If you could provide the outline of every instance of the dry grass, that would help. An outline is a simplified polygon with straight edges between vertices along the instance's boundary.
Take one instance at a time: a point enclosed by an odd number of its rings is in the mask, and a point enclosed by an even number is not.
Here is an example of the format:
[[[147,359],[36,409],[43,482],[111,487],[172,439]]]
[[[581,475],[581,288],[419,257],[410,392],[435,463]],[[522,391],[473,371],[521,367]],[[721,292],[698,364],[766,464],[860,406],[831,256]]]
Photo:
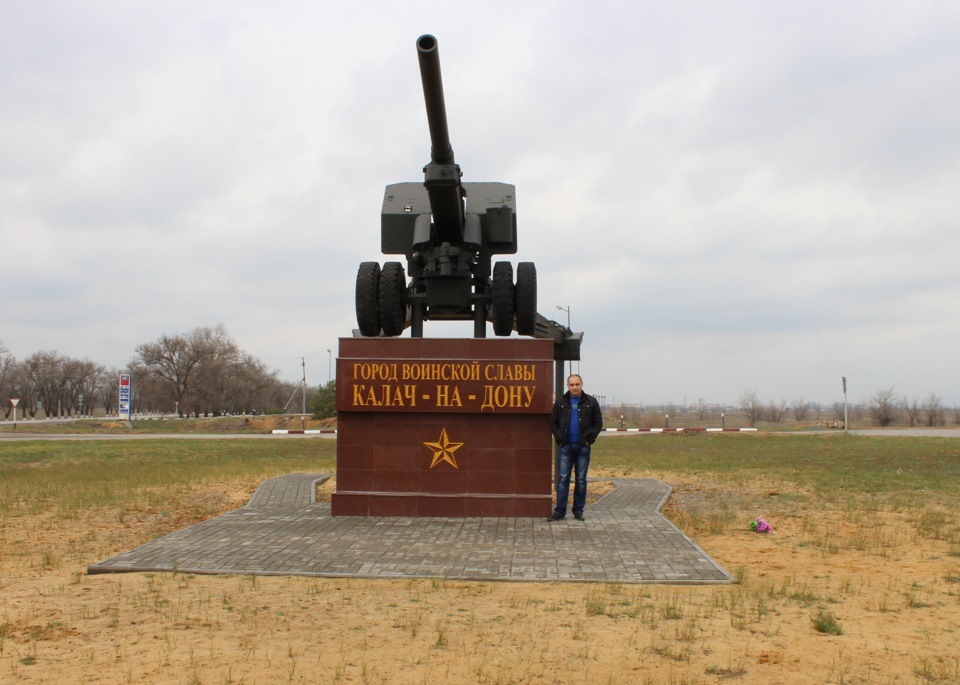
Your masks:
[[[689,683],[959,683],[960,669],[956,647],[960,623],[960,522],[949,491],[922,497],[896,497],[860,492],[841,499],[808,485],[754,477],[737,481],[688,470],[647,470],[639,460],[632,475],[657,477],[675,486],[666,513],[739,580],[735,585],[703,587],[604,584],[476,583],[444,580],[378,580],[164,574],[86,576],[85,565],[244,503],[260,481],[243,476],[163,486],[157,497],[139,498],[122,506],[104,502],[62,514],[17,503],[0,514],[0,683],[478,683],[639,683],[649,685]],[[748,522],[761,512],[775,526],[771,535],[751,534]],[[598,462],[594,476],[615,475]]]
[[[176,433],[231,434],[258,433],[267,434],[276,429],[296,430],[305,429],[325,429],[336,428],[336,418],[318,419],[296,415],[261,415],[257,416],[237,416],[188,418],[142,418],[129,422],[110,417],[52,422],[26,420],[19,421],[16,429],[9,423],[0,424],[0,432],[19,434],[127,434],[154,433],[169,434]]]

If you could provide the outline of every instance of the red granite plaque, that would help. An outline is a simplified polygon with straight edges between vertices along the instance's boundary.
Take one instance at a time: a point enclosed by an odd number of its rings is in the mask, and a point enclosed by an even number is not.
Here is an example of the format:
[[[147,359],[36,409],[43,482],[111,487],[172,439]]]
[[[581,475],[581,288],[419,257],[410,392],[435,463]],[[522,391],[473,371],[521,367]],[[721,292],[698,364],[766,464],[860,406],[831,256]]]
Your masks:
[[[548,423],[552,404],[553,341],[549,340],[518,339],[342,338],[340,342],[337,369],[338,446],[336,491],[332,495],[333,516],[458,516],[547,517],[552,510],[552,440]]]

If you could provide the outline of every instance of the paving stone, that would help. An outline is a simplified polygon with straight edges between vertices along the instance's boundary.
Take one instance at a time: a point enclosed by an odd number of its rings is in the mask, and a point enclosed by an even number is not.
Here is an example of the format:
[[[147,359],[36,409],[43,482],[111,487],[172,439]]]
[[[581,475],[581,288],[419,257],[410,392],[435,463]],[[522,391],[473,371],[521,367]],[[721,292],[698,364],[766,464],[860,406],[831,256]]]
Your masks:
[[[330,504],[315,502],[316,486],[329,478],[330,474],[292,474],[263,482],[245,507],[179,531],[88,567],[88,573],[170,572],[382,578],[444,578],[468,580],[485,580],[698,584],[731,583],[732,576],[683,533],[659,513],[670,494],[670,487],[654,479],[615,478],[615,489],[586,509],[587,521],[483,517],[471,518],[331,517]]]

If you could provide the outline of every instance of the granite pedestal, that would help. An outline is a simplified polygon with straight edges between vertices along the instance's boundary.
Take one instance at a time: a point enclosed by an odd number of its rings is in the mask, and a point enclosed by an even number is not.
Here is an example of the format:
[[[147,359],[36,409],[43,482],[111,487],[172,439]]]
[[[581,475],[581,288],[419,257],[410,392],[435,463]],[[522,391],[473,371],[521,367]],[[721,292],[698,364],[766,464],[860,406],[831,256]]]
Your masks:
[[[363,516],[530,517],[549,516],[552,509],[552,443],[548,419],[552,404],[553,341],[524,339],[341,338],[337,364],[338,445],[336,490],[331,497],[333,516]]]

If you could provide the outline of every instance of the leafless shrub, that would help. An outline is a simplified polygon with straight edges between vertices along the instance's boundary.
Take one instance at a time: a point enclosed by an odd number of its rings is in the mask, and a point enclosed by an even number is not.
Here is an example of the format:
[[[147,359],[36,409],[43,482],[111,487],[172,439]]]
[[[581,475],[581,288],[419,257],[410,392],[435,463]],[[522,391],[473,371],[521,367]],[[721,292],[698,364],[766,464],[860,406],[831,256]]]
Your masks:
[[[793,403],[792,408],[794,419],[799,422],[804,422],[807,418],[811,408],[809,402],[806,402],[802,397]]]
[[[942,403],[942,399],[934,393],[930,393],[922,407],[924,422],[926,426],[931,427],[939,426],[945,424],[944,409]]]
[[[875,393],[870,399],[869,412],[875,424],[881,427],[886,427],[892,425],[895,421],[897,412],[896,401],[896,396],[893,388],[889,388]]]
[[[838,421],[844,421],[844,407],[843,403],[835,402],[832,407],[833,415],[834,419]]]
[[[707,412],[707,408],[705,404],[701,401],[694,407],[697,416],[700,421],[703,421],[706,417]]]
[[[780,423],[783,419],[787,412],[787,401],[782,399],[778,402],[771,402],[766,406],[765,413],[769,421],[776,423]]]
[[[909,426],[912,427],[916,425],[920,419],[921,411],[920,403],[916,398],[910,399],[904,397],[901,404],[901,408]]]
[[[762,417],[764,407],[759,398],[755,390],[744,390],[739,399],[739,405],[751,427],[755,426],[757,421]]]

